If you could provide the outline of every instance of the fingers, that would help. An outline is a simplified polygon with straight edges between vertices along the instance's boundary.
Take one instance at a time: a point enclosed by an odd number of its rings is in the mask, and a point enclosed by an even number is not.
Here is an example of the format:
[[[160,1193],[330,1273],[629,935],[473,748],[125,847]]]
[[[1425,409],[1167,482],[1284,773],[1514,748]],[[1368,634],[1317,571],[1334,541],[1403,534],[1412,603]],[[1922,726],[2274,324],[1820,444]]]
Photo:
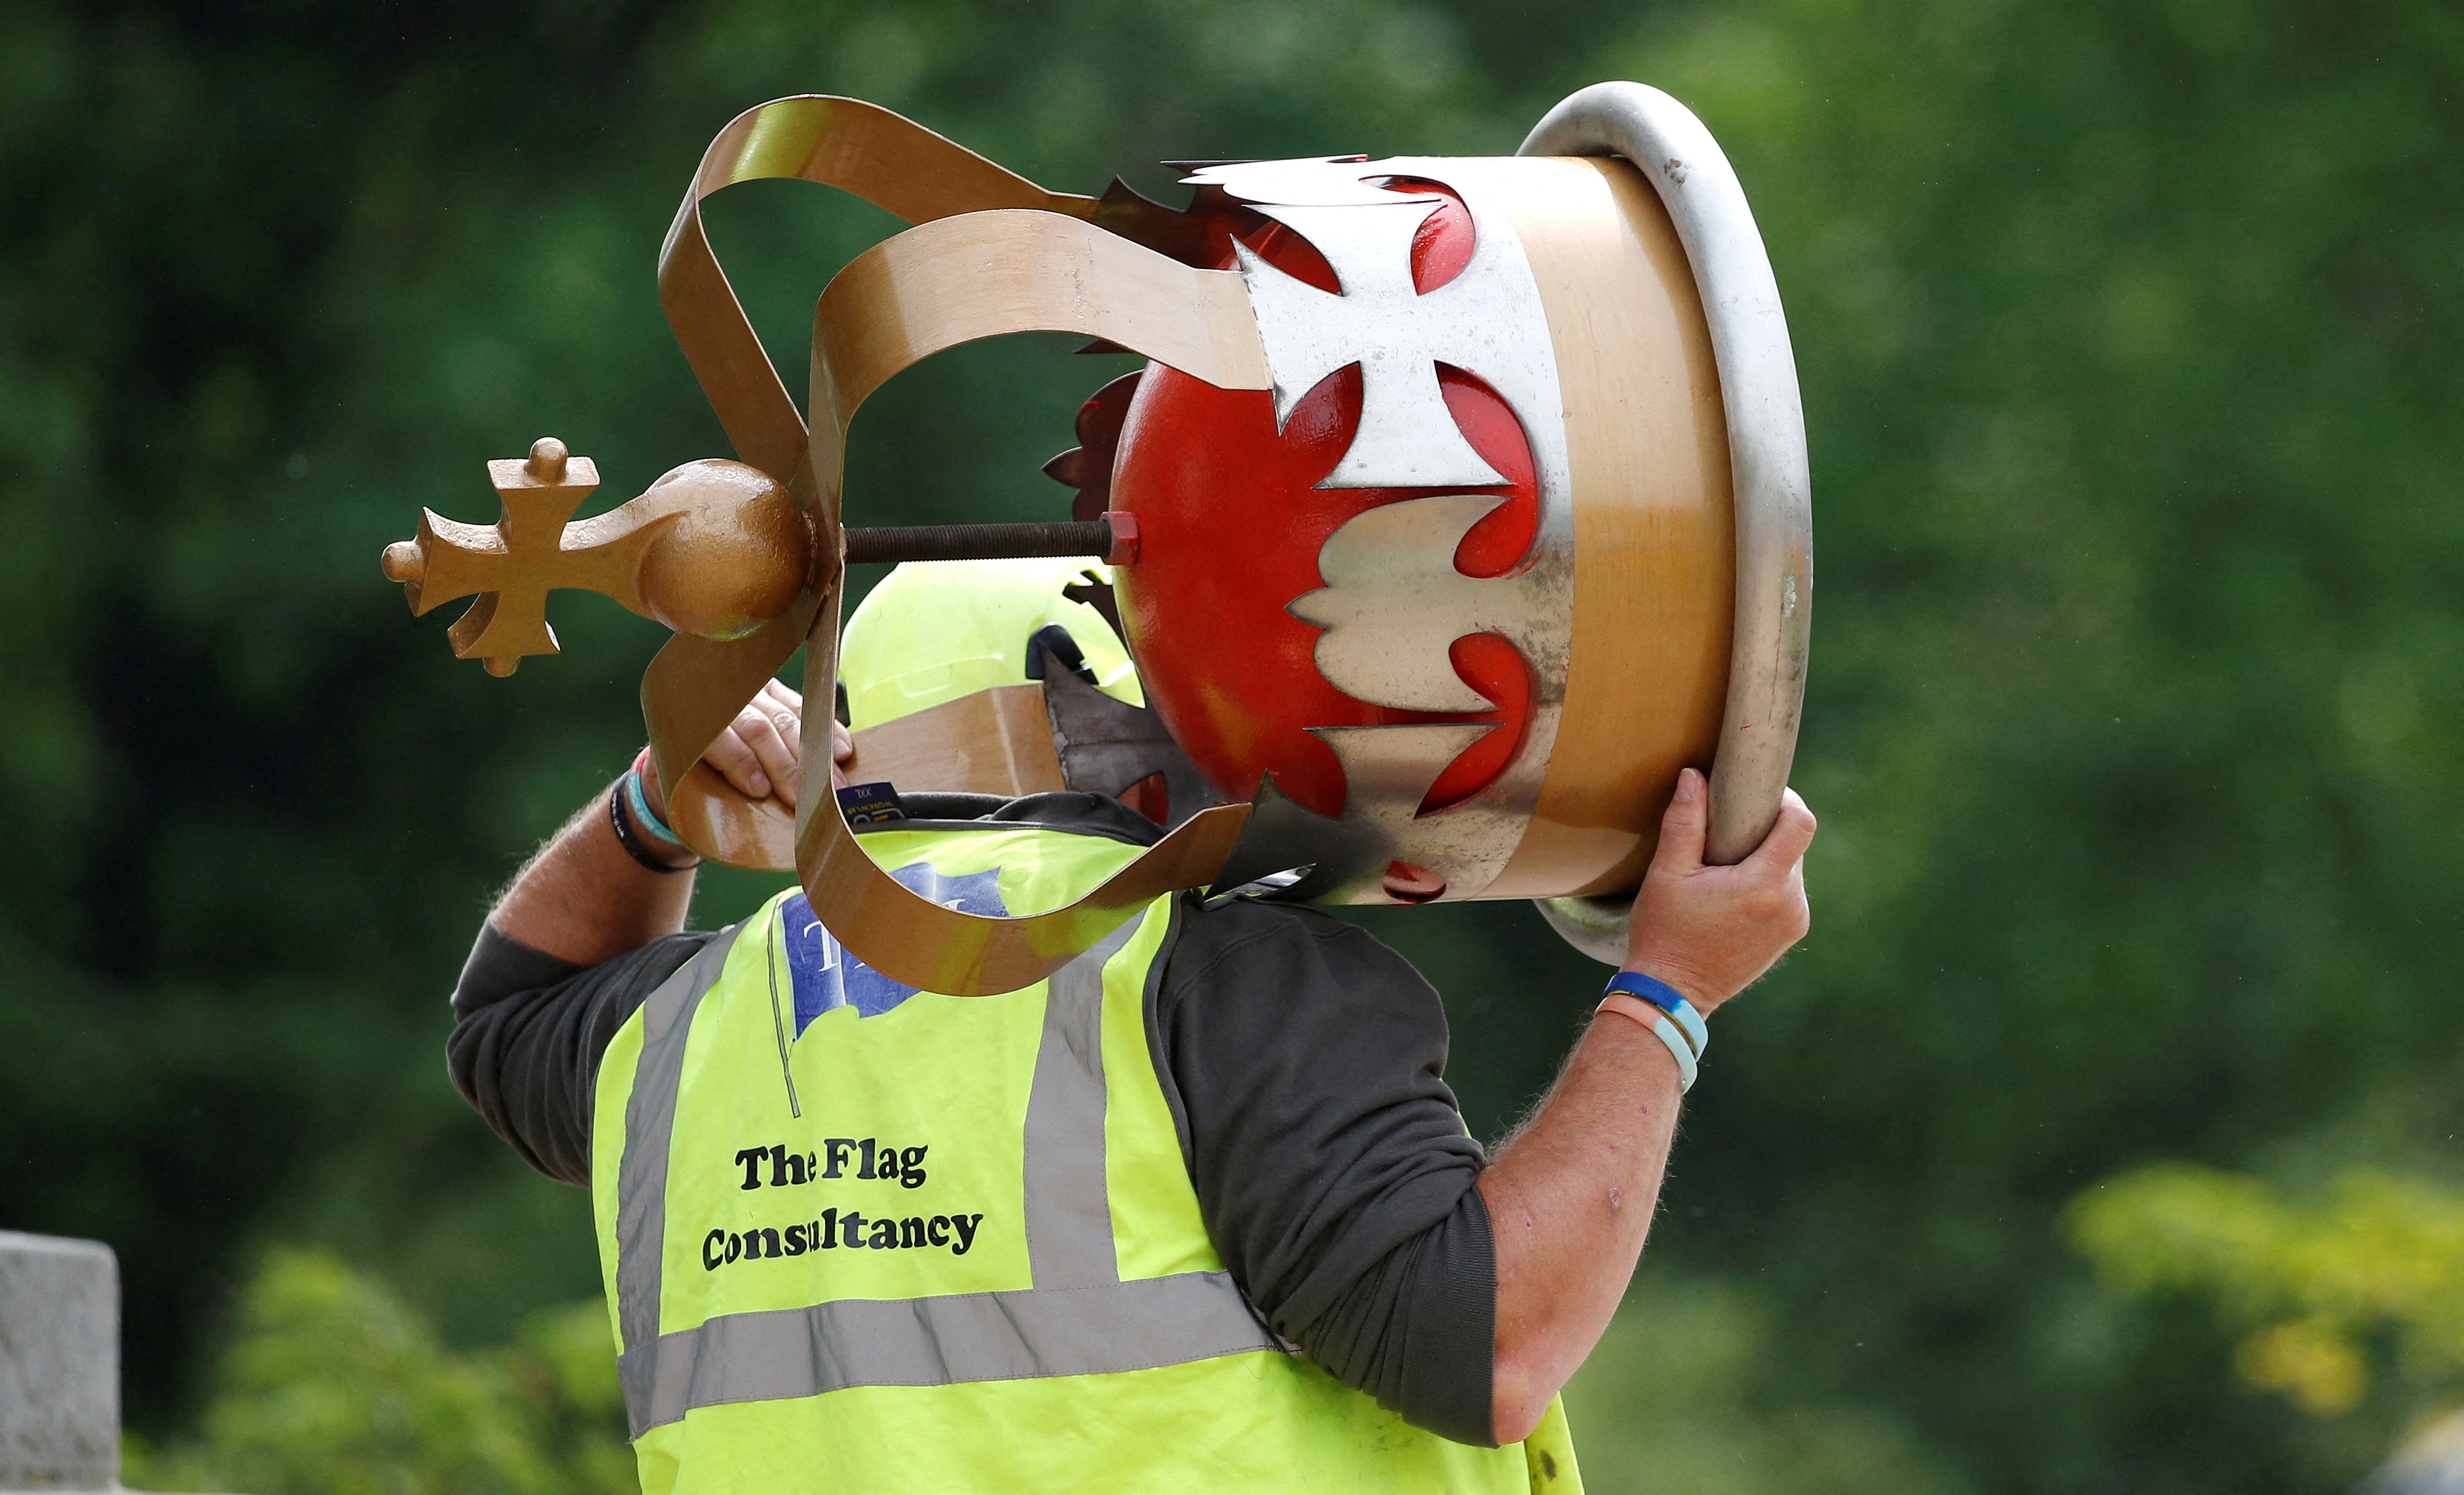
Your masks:
[[[793,769],[801,760],[802,736],[802,695],[782,682],[774,678],[765,683],[763,690],[748,706],[748,710],[758,713],[777,734],[787,750],[789,770],[784,777],[790,779],[796,777]]]
[[[771,679],[738,715],[726,737],[737,738],[752,755],[752,772],[766,788],[753,788],[734,774],[729,775],[732,783],[755,798],[773,793],[791,808],[795,804],[800,776],[801,741],[801,696],[778,680]]]
[[[1793,946],[1807,935],[1811,928],[1811,911],[1804,888],[1802,862],[1792,868],[1789,885],[1784,894],[1788,904],[1788,943]]]
[[[1771,829],[1752,855],[1735,867],[1705,867],[1700,862],[1708,823],[1709,792],[1705,777],[1691,769],[1684,770],[1662,820],[1661,843],[1650,872],[1638,892],[1630,928],[1627,965],[1675,985],[1706,1012],[1754,981],[1807,933],[1811,917],[1804,890],[1803,857],[1815,830],[1815,818],[1797,794],[1787,791]]]
[[[793,807],[802,783],[801,763],[805,726],[803,714],[803,698],[802,693],[774,678],[765,686],[765,693],[776,704],[771,711],[775,721],[781,709],[792,714],[793,722],[781,722],[781,736],[793,745],[799,767],[790,780],[796,787],[782,798]],[[845,726],[831,718],[829,722],[833,761],[842,760],[853,753]],[[833,789],[845,786],[844,777],[833,768]]]
[[[1704,776],[1692,767],[1682,768],[1673,796],[1663,815],[1659,843],[1654,858],[1653,871],[1687,873],[1701,869],[1707,827],[1708,802]]]
[[[1783,801],[1776,820],[1761,845],[1747,860],[1747,865],[1767,874],[1800,864],[1817,829],[1817,822],[1808,806],[1793,788],[1784,791]]]
[[[734,731],[751,750],[770,786],[769,791],[790,807],[795,804],[800,775],[800,750],[798,724],[793,714],[767,701],[757,701],[737,722]]]
[[[802,694],[773,678],[755,696],[702,756],[737,792],[755,800],[775,795],[788,807],[796,805],[800,780]]]
[[[855,753],[851,734],[846,725],[832,721],[832,758],[835,762],[843,763],[850,759]]]
[[[767,683],[763,693],[767,698],[766,713],[794,752],[797,761],[801,763],[803,722],[803,697],[800,692],[774,678]]]
[[[744,741],[736,725],[732,725],[704,752],[703,760],[719,773],[733,788],[750,798],[763,798],[771,792],[771,784],[752,748]]]

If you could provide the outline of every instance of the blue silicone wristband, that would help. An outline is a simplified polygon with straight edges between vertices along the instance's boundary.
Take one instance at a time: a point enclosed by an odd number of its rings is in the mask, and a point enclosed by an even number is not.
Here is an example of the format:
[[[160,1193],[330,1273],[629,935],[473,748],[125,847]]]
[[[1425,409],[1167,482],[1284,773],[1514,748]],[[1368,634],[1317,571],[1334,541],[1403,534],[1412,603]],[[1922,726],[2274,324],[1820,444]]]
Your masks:
[[[627,803],[636,825],[653,838],[682,849],[692,849],[649,805],[638,771],[628,771],[625,778]]]
[[[1663,982],[1639,972],[1621,971],[1607,983],[1605,992],[1624,992],[1650,1003],[1668,1015],[1677,1024],[1698,1058],[1707,1048],[1707,1026],[1700,1013],[1684,996]]]

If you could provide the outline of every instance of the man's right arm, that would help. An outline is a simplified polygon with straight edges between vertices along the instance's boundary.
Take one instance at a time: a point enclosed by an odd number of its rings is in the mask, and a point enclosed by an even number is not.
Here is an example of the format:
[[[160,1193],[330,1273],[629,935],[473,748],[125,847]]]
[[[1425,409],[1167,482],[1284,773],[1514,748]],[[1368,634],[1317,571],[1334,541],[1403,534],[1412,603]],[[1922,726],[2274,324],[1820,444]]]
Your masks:
[[[593,966],[682,930],[694,881],[689,855],[670,870],[654,870],[638,863],[615,832],[607,795],[602,793],[583,807],[522,868],[487,917],[489,927],[522,945],[579,966]],[[739,793],[758,799],[775,794],[790,810],[797,804],[801,696],[773,679],[704,755]],[[665,813],[665,798],[653,773],[644,773],[644,794],[654,813]],[[843,759],[849,749],[844,728],[834,728],[834,748]],[[648,842],[635,825],[637,843]]]
[[[483,927],[452,998],[455,1025],[446,1044],[449,1072],[457,1089],[495,1132],[537,1170],[562,1182],[587,1186],[592,1105],[600,1059],[618,1030],[652,991],[714,936],[707,934],[671,934],[588,968],[560,959]]]
[[[456,1024],[448,1044],[449,1070],[458,1089],[497,1133],[541,1172],[564,1181],[586,1185],[591,1102],[601,1054],[639,1003],[712,936],[681,933],[694,880],[690,867],[663,872],[638,863],[615,831],[607,793],[595,796],[522,868],[485,920],[452,1000]],[[775,795],[791,808],[796,800],[801,699],[793,690],[772,680],[704,756],[735,788],[752,798]],[[654,777],[646,775],[645,795],[655,814],[666,808]],[[833,756],[844,760],[852,749],[844,728],[834,726]],[[655,847],[634,824],[635,844]]]

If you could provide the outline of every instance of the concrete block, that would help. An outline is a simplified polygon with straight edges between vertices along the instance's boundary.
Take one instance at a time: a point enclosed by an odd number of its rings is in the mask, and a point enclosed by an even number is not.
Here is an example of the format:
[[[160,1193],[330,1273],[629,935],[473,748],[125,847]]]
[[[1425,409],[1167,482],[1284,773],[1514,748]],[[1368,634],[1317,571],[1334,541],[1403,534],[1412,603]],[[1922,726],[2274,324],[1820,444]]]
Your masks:
[[[101,1243],[0,1231],[0,1491],[117,1489],[119,1481],[119,1286],[115,1255]]]

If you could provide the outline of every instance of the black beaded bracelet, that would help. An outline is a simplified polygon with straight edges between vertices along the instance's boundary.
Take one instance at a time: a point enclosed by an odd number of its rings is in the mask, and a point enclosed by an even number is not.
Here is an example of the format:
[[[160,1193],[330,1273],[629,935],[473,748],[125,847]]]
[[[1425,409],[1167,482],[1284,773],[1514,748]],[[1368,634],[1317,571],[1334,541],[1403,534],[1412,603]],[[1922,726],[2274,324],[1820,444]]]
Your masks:
[[[610,822],[616,836],[624,849],[637,864],[653,872],[671,874],[691,870],[698,865],[699,858],[684,864],[672,864],[659,859],[642,842],[636,828],[627,818],[624,805],[625,780],[621,776],[611,788],[607,802]]]

